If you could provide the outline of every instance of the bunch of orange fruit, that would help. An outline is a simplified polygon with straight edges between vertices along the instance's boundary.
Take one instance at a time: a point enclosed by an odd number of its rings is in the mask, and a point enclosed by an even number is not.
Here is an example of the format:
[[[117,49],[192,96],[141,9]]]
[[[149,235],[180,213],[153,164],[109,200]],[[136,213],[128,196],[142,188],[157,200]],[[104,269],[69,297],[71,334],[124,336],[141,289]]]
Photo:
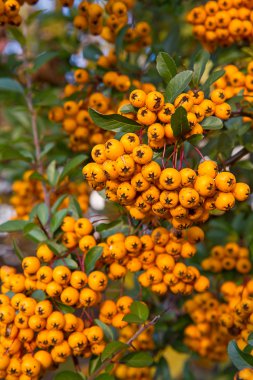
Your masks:
[[[33,170],[27,170],[23,175],[22,179],[14,181],[12,185],[12,189],[13,193],[10,199],[10,203],[15,209],[16,214],[15,218],[20,219],[29,219],[29,214],[35,205],[44,201],[44,192],[42,186],[42,182],[39,180],[31,178],[31,177],[34,172]],[[52,204],[63,194],[68,193],[70,197],[71,195],[75,195],[84,214],[87,211],[89,203],[89,189],[86,183],[82,182],[82,183],[71,182],[69,179],[64,179],[57,187],[55,191],[50,193],[50,203]],[[69,204],[69,197],[65,197],[59,207],[60,208],[67,208]]]
[[[235,339],[238,346],[242,351],[248,344],[248,339],[253,330],[253,279],[245,281],[244,285],[237,285],[234,281],[229,281],[222,284],[219,290],[223,300],[219,300],[216,295],[209,293],[200,294],[185,302],[184,309],[191,317],[193,324],[187,326],[184,331],[185,337],[185,344],[200,355],[215,361],[225,361],[227,358],[227,346],[230,340]]]
[[[20,13],[21,6],[25,3],[29,4],[30,5],[34,5],[39,1],[37,0],[0,0],[0,26],[4,26],[8,24],[12,26],[17,26],[17,27],[21,24],[22,20]]]
[[[218,172],[218,165],[215,161],[205,160],[199,164],[197,171],[190,168],[185,168],[178,170],[174,167],[167,167],[153,159],[154,151],[148,144],[142,144],[138,135],[133,133],[127,133],[122,136],[120,140],[110,139],[104,144],[95,145],[91,154],[94,161],[84,166],[83,173],[90,186],[97,190],[106,189],[106,197],[110,200],[117,202],[126,207],[132,217],[138,220],[146,219],[151,216],[157,216],[170,221],[175,229],[184,229],[198,222],[205,222],[208,218],[211,210],[229,211],[235,205],[235,200],[244,201],[248,198],[250,191],[249,186],[244,183],[237,183],[234,175],[229,172]]]
[[[194,7],[187,15],[187,21],[193,25],[193,33],[197,39],[199,39],[202,44],[207,50],[211,51],[215,50],[218,46],[228,46],[234,43],[239,43],[245,41],[251,41],[253,34],[253,4],[252,0],[210,0],[204,5]]]
[[[166,144],[173,144],[179,139],[174,135],[171,123],[172,116],[178,107],[183,107],[187,112],[187,117],[189,126],[189,130],[185,136],[186,138],[198,134],[203,134],[203,130],[201,123],[205,118],[213,115],[223,120],[229,119],[231,112],[231,107],[226,101],[226,96],[222,89],[216,89],[210,93],[210,99],[205,98],[204,92],[200,90],[190,90],[186,93],[182,93],[176,97],[173,103],[165,102],[164,96],[161,92],[153,90],[148,93],[140,89],[133,90],[129,97],[129,103],[135,108],[135,112],[126,114],[126,116],[135,120],[145,129],[147,129],[148,141],[151,148],[157,149],[162,148]]]
[[[252,267],[248,248],[240,245],[234,242],[230,242],[225,245],[217,245],[212,248],[210,252],[210,257],[208,257],[202,261],[201,265],[204,270],[213,272],[214,273],[219,273],[224,270],[229,271],[234,269],[238,272],[242,274],[246,274],[250,272]]]
[[[158,227],[152,230],[151,234],[135,235],[130,235],[126,236],[122,233],[117,233],[108,237],[105,242],[97,243],[95,238],[92,234],[92,226],[88,220],[83,218],[77,220],[69,216],[64,218],[62,228],[64,232],[62,238],[63,244],[72,249],[78,245],[85,256],[92,247],[102,247],[103,251],[101,257],[97,263],[98,269],[104,265],[108,266],[108,277],[112,280],[117,280],[125,277],[129,271],[132,273],[143,271],[137,278],[141,286],[148,287],[154,292],[161,295],[166,295],[169,291],[175,294],[181,293],[185,294],[189,294],[194,290],[201,292],[205,291],[209,286],[209,281],[205,276],[201,276],[197,268],[185,265],[182,260],[191,258],[197,253],[196,243],[204,240],[204,232],[198,227],[192,227],[185,231],[170,231],[163,227]],[[115,325],[112,319],[117,309],[117,305],[112,302],[105,305],[112,308],[109,313],[111,316],[111,320],[106,313],[100,314],[103,322]]]

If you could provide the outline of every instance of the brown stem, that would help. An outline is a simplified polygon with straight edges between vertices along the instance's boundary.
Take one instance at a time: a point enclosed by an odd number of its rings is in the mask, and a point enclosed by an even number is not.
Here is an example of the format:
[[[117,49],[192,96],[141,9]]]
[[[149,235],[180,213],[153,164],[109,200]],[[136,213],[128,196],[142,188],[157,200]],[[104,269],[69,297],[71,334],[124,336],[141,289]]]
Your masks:
[[[72,354],[72,358],[73,362],[76,372],[81,372],[81,368],[77,357],[73,355]]]
[[[167,308],[164,312],[159,315],[156,316],[150,321],[147,324],[141,325],[134,335],[126,342],[127,347],[119,350],[112,356],[114,357],[109,358],[102,363],[102,365],[91,375],[86,379],[88,380],[95,380],[100,373],[113,361],[113,358],[126,350],[127,350],[132,347],[132,344],[135,339],[142,333],[148,329],[149,327],[154,325],[159,321],[162,316],[168,309]]]
[[[243,148],[235,154],[219,165],[219,169],[221,169],[223,167],[230,166],[237,162],[239,160],[243,157],[249,153],[249,152],[245,147]]]

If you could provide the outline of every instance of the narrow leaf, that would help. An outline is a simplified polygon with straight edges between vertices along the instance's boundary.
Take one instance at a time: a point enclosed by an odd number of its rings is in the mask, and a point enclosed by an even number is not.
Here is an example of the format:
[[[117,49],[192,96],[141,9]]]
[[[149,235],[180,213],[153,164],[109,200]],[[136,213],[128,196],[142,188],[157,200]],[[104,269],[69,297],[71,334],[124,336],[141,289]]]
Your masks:
[[[24,256],[21,250],[17,244],[17,243],[15,239],[12,239],[13,247],[14,251],[16,255],[19,259],[22,263],[22,261],[24,257]]]
[[[121,359],[121,363],[122,362],[128,366],[138,368],[151,366],[153,363],[153,359],[150,353],[144,352],[138,352],[136,353],[132,353],[127,355]]]
[[[108,340],[112,340],[114,339],[114,335],[113,334],[112,329],[103,322],[98,319],[96,319],[94,320],[97,325],[102,328],[103,331],[105,336]]]
[[[87,274],[91,272],[95,267],[96,263],[102,255],[103,249],[102,247],[97,246],[92,248],[87,252],[85,259],[85,269]]]
[[[0,232],[14,232],[23,230],[23,229],[28,223],[27,221],[21,220],[11,220],[13,221],[8,221],[0,225]]]
[[[182,136],[190,130],[189,123],[187,117],[187,112],[184,107],[180,107],[182,106],[178,107],[173,115],[172,114],[171,121],[171,125],[173,132],[174,136],[177,137]]]
[[[68,211],[67,209],[63,209],[58,211],[52,216],[50,223],[50,229],[53,234],[60,226],[61,225],[64,218],[68,213]]]
[[[39,69],[45,64],[57,56],[58,56],[58,52],[54,51],[55,52],[44,52],[37,56],[34,61],[33,72],[35,72]]]
[[[211,116],[210,116],[206,118],[201,122],[201,126],[206,130],[215,130],[222,129],[223,127],[223,123],[221,119],[217,117]]]
[[[187,70],[179,73],[172,78],[168,84],[166,89],[165,96],[167,102],[174,102],[174,101],[178,95],[182,93],[187,87],[192,79],[193,73],[191,70]]]
[[[127,348],[128,347],[126,344],[119,341],[115,341],[107,344],[101,356],[101,358],[102,362],[111,357],[120,351]]]
[[[177,73],[177,67],[174,60],[173,59],[170,55],[164,52],[160,52],[157,57],[157,61],[156,66],[157,70],[160,75],[164,80],[164,81],[168,83]]]
[[[0,90],[13,92],[21,94],[24,94],[24,89],[19,82],[13,79],[9,78],[0,78]]]
[[[59,181],[59,183],[75,169],[80,165],[87,159],[87,155],[83,154],[82,154],[75,157],[66,164],[64,168],[59,177],[58,183]]]
[[[207,64],[210,58],[210,54],[206,51],[205,50],[201,50],[197,56],[195,60],[194,66],[193,81],[194,86],[198,86],[202,76],[205,70]]]
[[[117,132],[135,132],[139,130],[140,130],[141,126],[136,122],[123,116],[118,114],[104,115],[92,109],[89,109],[89,114],[96,125],[102,129]]]
[[[239,349],[235,341],[233,340],[234,341],[230,341],[228,347],[228,354],[232,362],[235,366],[237,369],[241,370],[245,368],[253,368],[253,357],[249,354],[245,353]]]

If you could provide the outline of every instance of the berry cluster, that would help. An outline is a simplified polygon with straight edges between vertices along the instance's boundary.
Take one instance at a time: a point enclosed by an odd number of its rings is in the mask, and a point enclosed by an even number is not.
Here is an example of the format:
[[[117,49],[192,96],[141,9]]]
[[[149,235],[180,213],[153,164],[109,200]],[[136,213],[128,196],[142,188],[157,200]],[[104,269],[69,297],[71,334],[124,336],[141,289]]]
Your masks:
[[[0,297],[1,307],[0,318],[1,316],[1,343],[0,347],[1,355],[1,378],[12,379],[39,379],[42,374],[47,370],[53,368],[53,366],[65,362],[70,355],[86,357],[87,358],[92,355],[100,355],[106,345],[103,339],[103,330],[99,327],[94,325],[86,326],[82,319],[70,313],[65,314],[59,311],[54,311],[52,303],[48,300],[38,302],[33,298],[27,297],[22,293],[18,293],[10,299],[7,295],[2,294]]]
[[[18,26],[21,24],[22,20],[20,13],[21,6],[25,3],[24,2],[30,5],[34,5],[39,1],[37,0],[0,0],[0,26],[4,26],[8,24],[14,26]]]
[[[253,369],[247,368],[244,369],[239,371],[235,374],[234,379],[235,380],[251,380],[253,377]]]
[[[194,296],[193,299],[186,301],[184,306],[185,310],[190,316],[194,323],[187,326],[184,331],[185,337],[185,344],[201,356],[217,361],[225,361],[227,358],[227,344],[232,339],[236,339],[238,347],[242,350],[248,345],[247,341],[249,336],[253,331],[252,325],[253,317],[253,280],[250,280],[243,285],[237,285],[231,281],[223,283],[220,288],[220,292],[223,297],[224,301],[219,301],[216,296],[210,293],[206,293]]]
[[[215,50],[218,46],[228,46],[234,43],[238,43],[244,40],[251,41],[253,32],[253,14],[252,9],[253,5],[252,0],[213,0],[208,2],[204,5],[195,7],[187,14],[187,21],[195,26],[193,28],[193,33],[197,39],[199,39],[202,44],[207,50],[211,51]]]
[[[240,93],[242,93],[245,101],[252,103],[253,99],[253,61],[250,61],[247,66],[247,70],[239,70],[237,66],[231,64],[224,67],[225,74],[214,83],[215,88],[219,88],[224,92],[227,99],[232,98]],[[252,121],[252,118],[247,117],[243,117],[243,121]],[[242,102],[242,106],[244,105]]]
[[[169,231],[163,227],[156,228],[149,234],[145,234],[141,236],[133,235],[126,236],[120,233],[109,236],[105,242],[97,244],[95,238],[91,235],[92,231],[92,225],[87,229],[89,221],[84,218],[76,220],[71,217],[65,217],[63,222],[62,229],[64,232],[62,239],[64,244],[69,248],[74,248],[78,244],[81,251],[85,254],[93,247],[97,246],[103,248],[102,256],[97,265],[99,266],[104,265],[108,266],[108,277],[112,280],[117,280],[126,276],[127,272],[133,273],[143,271],[138,278],[139,283],[144,287],[148,287],[154,292],[161,295],[165,295],[170,291],[175,294],[181,293],[185,294],[189,294],[194,290],[201,292],[205,291],[209,286],[209,282],[207,278],[200,275],[199,271],[194,267],[185,265],[179,259],[188,259],[193,257],[197,253],[196,243],[204,240],[204,232],[198,227],[192,227],[185,231]],[[101,312],[101,320],[106,323],[113,324],[114,327],[120,327],[115,325],[116,321],[121,321],[124,315],[115,314],[118,309],[117,304],[107,301],[106,308],[111,308],[107,313]],[[111,314],[111,318],[107,317]]]
[[[136,109],[136,113],[129,114],[146,129],[148,126],[147,131],[149,146],[156,149],[162,148],[166,144],[172,144],[176,142],[177,138],[174,136],[171,121],[172,116],[178,107],[182,107],[187,111],[187,115],[190,131],[186,133],[186,138],[196,134],[202,134],[203,130],[201,123],[205,118],[214,115],[223,120],[227,120],[230,116],[231,112],[231,108],[229,104],[225,102],[226,97],[223,91],[215,90],[211,92],[210,99],[205,99],[203,91],[198,90],[180,94],[175,100],[174,103],[165,103],[164,97],[162,93],[158,91],[152,91],[147,94],[142,90],[137,89],[131,92],[129,99],[130,104]]]
[[[213,272],[214,273],[219,273],[224,270],[229,271],[234,269],[238,272],[242,274],[246,274],[250,272],[252,267],[251,261],[249,256],[249,252],[248,248],[239,246],[237,243],[229,242],[225,246],[219,245],[215,246],[211,249],[210,256],[202,261],[201,265],[204,270]]]
[[[160,164],[152,158],[154,153],[150,145],[140,144],[140,138],[135,134],[129,133],[123,135],[120,140],[110,139],[104,144],[96,145],[92,150],[92,157],[95,162],[87,164],[83,169],[83,173],[90,186],[97,190],[106,189],[106,196],[109,200],[116,201],[127,208],[134,219],[142,219],[152,215],[170,220],[174,228],[181,229],[187,228],[197,222],[205,222],[209,217],[210,210],[228,211],[234,206],[235,200],[242,201],[246,200],[250,192],[249,185],[242,183],[237,183],[234,175],[229,172],[218,172],[218,166],[216,162],[206,160],[199,164],[197,172],[189,168],[178,170],[174,168],[162,168]]]
[[[130,0],[111,0],[107,1],[104,7],[98,4],[89,3],[88,1],[84,0],[78,6],[78,14],[74,19],[74,26],[81,31],[89,31],[90,34],[95,35],[99,35],[106,41],[110,43],[115,43],[117,35],[128,22],[128,12],[134,7],[134,1]],[[152,41],[151,32],[151,28],[147,22],[139,22],[132,28],[130,28],[126,31],[124,39],[125,45],[125,51],[134,52],[138,51],[142,48],[151,45]],[[73,1],[65,0],[61,0],[62,4],[66,6],[72,6]]]
[[[25,172],[21,180],[17,180],[13,182],[12,186],[13,194],[10,199],[10,203],[15,209],[17,219],[29,219],[29,214],[33,207],[37,204],[44,201],[44,194],[41,181],[34,179],[30,178],[35,171],[31,170]],[[89,203],[89,189],[85,183],[79,183],[70,182],[67,178],[60,183],[55,191],[51,193],[50,200],[51,205],[63,194],[67,192],[70,196],[75,195],[84,214],[87,211]],[[69,203],[69,197],[67,197],[61,202],[60,208],[67,208]]]
[[[138,368],[130,367],[123,364],[117,364],[114,373],[118,380],[151,380],[153,379],[153,375],[152,368],[148,367]]]

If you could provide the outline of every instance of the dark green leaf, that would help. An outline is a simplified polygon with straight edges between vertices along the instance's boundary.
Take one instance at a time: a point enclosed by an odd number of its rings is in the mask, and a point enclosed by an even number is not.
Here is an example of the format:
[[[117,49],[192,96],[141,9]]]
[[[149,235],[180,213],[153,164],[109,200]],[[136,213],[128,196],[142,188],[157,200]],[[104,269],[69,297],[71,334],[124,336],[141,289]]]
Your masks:
[[[38,290],[34,291],[31,295],[31,297],[35,299],[37,301],[41,301],[46,299],[46,295],[44,291],[40,290]]]
[[[22,261],[24,257],[24,256],[21,250],[17,244],[15,239],[12,239],[13,247],[14,251],[16,255],[19,259],[22,263]]]
[[[79,204],[75,197],[74,196],[70,196],[69,199],[69,204],[68,209],[71,213],[71,215],[75,218],[81,218],[83,214]]]
[[[149,316],[149,310],[146,304],[143,303],[139,301],[135,301],[131,304],[130,309],[130,313],[125,315],[123,319],[125,321],[132,323],[136,323],[140,324],[146,322]]]
[[[162,356],[159,360],[156,366],[156,368],[157,368],[155,373],[154,380],[164,380],[164,379],[168,380],[172,380],[172,379],[170,371],[167,360]]]
[[[115,377],[109,374],[105,373],[103,374],[102,374],[97,377],[96,376],[96,380],[114,380],[115,378]]]
[[[59,177],[58,183],[59,182],[60,184],[62,180],[67,176],[75,169],[80,165],[87,159],[87,155],[83,154],[82,154],[75,157],[66,164],[64,168]]]
[[[8,221],[0,225],[0,232],[12,232],[19,231],[23,230],[23,229],[28,223],[27,221],[21,220],[11,220],[13,221]]]
[[[190,361],[187,361],[184,367],[183,374],[184,372],[184,380],[195,380],[195,377],[192,372],[190,366]]]
[[[195,60],[194,66],[193,81],[194,86],[198,86],[200,82],[202,76],[205,70],[207,63],[210,58],[210,54],[206,51],[205,50],[201,50],[197,56]]]
[[[101,356],[102,363],[103,362],[107,359],[113,356],[120,351],[124,349],[127,349],[128,346],[126,344],[119,341],[115,341],[107,344]]]
[[[124,47],[124,41],[125,35],[130,26],[131,25],[124,25],[117,34],[116,38],[115,45],[116,56],[119,57],[120,54]]]
[[[96,319],[94,320],[97,325],[102,328],[103,331],[105,336],[108,340],[112,340],[114,339],[114,335],[113,334],[112,329],[103,322],[98,319]]]
[[[128,366],[138,368],[151,366],[153,363],[153,359],[150,353],[144,352],[138,352],[134,353],[131,353],[122,358],[121,361],[122,362]]]
[[[83,57],[86,59],[94,61],[97,61],[101,55],[103,55],[102,51],[100,50],[98,46],[94,44],[90,44],[90,45],[84,47],[83,52]]]
[[[49,211],[47,206],[45,205],[47,204],[42,203],[38,205],[37,210],[37,215],[40,221],[43,226],[48,222],[49,216]]]
[[[206,118],[201,122],[201,126],[206,130],[213,130],[222,129],[223,127],[223,123],[221,119],[213,116],[210,116]]]
[[[239,349],[235,341],[233,340],[234,341],[230,341],[228,347],[228,354],[232,362],[235,366],[237,369],[241,370],[245,368],[253,368],[253,357],[249,354],[245,353]]]
[[[9,91],[21,94],[24,94],[24,89],[19,82],[13,79],[9,78],[0,78],[0,92],[1,90],[5,91]]]
[[[47,237],[42,229],[40,229],[37,225],[33,223],[29,223],[24,229],[24,233],[27,237],[36,242],[42,242],[48,239],[47,238]]]
[[[75,372],[71,371],[62,371],[64,372],[60,372],[54,376],[54,380],[84,380],[82,376]]]
[[[55,213],[52,217],[50,223],[50,229],[53,234],[61,225],[64,218],[68,213],[68,211],[67,209],[63,209],[56,212]]]
[[[67,250],[67,249],[64,245],[56,243],[55,241],[49,241],[49,240],[45,242],[49,247],[56,255],[60,255],[64,254]]]
[[[0,159],[1,161],[14,160],[19,160],[31,162],[31,158],[29,157],[27,157],[27,155],[20,151],[16,148],[13,148],[9,146],[6,146],[0,145]]]
[[[39,69],[45,64],[57,56],[58,56],[58,52],[54,51],[55,52],[44,52],[39,55],[35,58],[34,63],[33,70],[31,71],[35,72]]]
[[[13,27],[12,28],[8,28],[8,31],[11,35],[14,40],[18,41],[18,43],[22,46],[24,46],[26,41],[26,40],[21,30],[19,29],[21,28]]]
[[[167,53],[163,52],[160,52],[157,57],[157,62],[156,66],[157,70],[160,75],[164,80],[166,83],[170,81],[177,73],[177,68],[175,62],[171,56]]]
[[[72,306],[67,306],[67,305],[57,302],[57,306],[64,314],[69,313],[73,314],[76,311],[75,308],[71,307]]]
[[[89,109],[89,114],[95,124],[101,128],[105,130],[107,130],[117,132],[135,132],[141,129],[141,126],[136,122],[123,116],[118,114],[104,115],[92,109]]]
[[[204,91],[207,96],[209,94],[211,85],[217,80],[225,74],[225,71],[223,70],[217,70],[219,71],[212,72],[208,77],[208,78],[205,83],[201,86],[203,91]]]
[[[173,115],[172,114],[171,121],[171,125],[173,132],[174,136],[177,137],[182,136],[189,131],[190,131],[189,123],[187,117],[187,112],[184,107],[180,107],[182,106],[178,107]]]
[[[68,258],[63,258],[65,259],[61,259],[54,261],[53,265],[53,269],[54,268],[58,266],[65,266],[72,270],[76,270],[78,267],[78,265],[75,260]]]
[[[169,102],[173,103],[177,96],[181,94],[187,87],[192,79],[193,73],[191,70],[187,70],[179,73],[172,78],[168,84],[166,89],[165,96],[166,101]]]
[[[102,247],[96,246],[97,247],[92,247],[87,253],[85,259],[85,270],[87,274],[91,272],[95,267],[96,263],[102,255],[103,249]]]
[[[37,11],[36,11],[27,16],[25,21],[27,25],[33,24],[32,23],[36,20],[38,20],[38,18],[41,14],[45,12],[45,10],[39,10]]]
[[[66,194],[61,195],[58,199],[57,199],[53,205],[51,211],[52,209],[52,214],[54,214],[60,206],[64,200],[68,195]]]

